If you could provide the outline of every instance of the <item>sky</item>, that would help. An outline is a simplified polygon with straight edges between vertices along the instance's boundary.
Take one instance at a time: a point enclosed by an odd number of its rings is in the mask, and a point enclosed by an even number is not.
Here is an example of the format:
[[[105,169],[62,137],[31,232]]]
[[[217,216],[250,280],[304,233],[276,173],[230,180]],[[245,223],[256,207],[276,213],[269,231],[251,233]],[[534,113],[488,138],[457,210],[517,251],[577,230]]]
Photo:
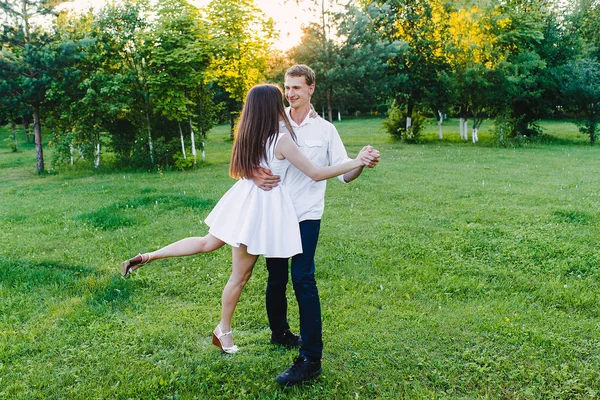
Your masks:
[[[300,42],[302,34],[302,25],[307,23],[313,18],[309,11],[305,10],[307,1],[298,0],[299,6],[295,0],[255,0],[256,4],[264,13],[267,17],[271,17],[275,22],[275,26],[279,33],[279,40],[275,43],[274,47],[281,50],[287,50]],[[99,0],[75,0],[66,4],[65,7],[78,11],[88,10],[90,7],[97,8],[101,7],[107,1]],[[209,0],[192,0],[191,3],[200,6],[206,5]]]

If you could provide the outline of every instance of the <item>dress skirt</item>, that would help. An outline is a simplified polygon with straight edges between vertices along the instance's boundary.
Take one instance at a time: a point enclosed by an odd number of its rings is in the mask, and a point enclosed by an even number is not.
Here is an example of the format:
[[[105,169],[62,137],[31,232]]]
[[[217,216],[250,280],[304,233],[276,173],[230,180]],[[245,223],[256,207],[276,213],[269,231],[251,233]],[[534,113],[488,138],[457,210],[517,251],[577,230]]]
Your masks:
[[[291,199],[284,186],[280,185],[269,191],[260,190],[251,179],[239,179],[220,200],[204,221],[210,227],[209,233],[232,246],[238,247],[242,244],[247,245],[247,253],[255,255],[263,255],[269,258],[288,258],[302,252],[298,219]]]

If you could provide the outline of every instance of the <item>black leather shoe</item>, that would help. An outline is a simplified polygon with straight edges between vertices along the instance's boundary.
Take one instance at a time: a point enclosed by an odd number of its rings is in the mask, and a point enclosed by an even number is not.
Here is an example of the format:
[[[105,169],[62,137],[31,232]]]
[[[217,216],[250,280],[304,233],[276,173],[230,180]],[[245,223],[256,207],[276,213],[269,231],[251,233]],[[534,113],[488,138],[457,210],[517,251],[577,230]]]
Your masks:
[[[317,376],[321,373],[322,369],[320,360],[316,361],[310,361],[304,356],[301,355],[295,359],[293,364],[283,372],[276,377],[276,381],[283,386],[291,386],[299,384]]]
[[[272,344],[280,345],[290,349],[293,348],[298,348],[301,344],[301,340],[300,336],[293,333],[287,328],[282,334],[278,335],[272,334],[270,340]]]

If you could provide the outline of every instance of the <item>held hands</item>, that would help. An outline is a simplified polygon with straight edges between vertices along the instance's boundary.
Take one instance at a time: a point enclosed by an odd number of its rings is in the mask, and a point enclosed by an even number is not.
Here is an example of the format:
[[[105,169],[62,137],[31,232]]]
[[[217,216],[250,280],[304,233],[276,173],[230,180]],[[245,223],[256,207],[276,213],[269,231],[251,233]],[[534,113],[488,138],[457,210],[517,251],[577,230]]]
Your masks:
[[[256,186],[265,191],[269,191],[275,187],[277,187],[281,177],[277,175],[273,175],[271,171],[267,169],[263,168],[256,168],[251,178],[254,182]]]
[[[365,167],[369,168],[373,168],[379,163],[380,159],[380,152],[368,144],[367,146],[363,147],[357,156],[361,161]]]

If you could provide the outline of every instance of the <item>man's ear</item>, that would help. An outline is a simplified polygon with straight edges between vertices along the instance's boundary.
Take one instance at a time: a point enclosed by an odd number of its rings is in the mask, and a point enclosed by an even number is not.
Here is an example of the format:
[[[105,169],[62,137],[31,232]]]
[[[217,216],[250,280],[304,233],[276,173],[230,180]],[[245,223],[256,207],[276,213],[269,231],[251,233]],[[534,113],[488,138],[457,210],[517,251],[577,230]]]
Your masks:
[[[313,84],[309,86],[309,91],[310,95],[312,95],[314,91],[315,88],[315,84]]]

